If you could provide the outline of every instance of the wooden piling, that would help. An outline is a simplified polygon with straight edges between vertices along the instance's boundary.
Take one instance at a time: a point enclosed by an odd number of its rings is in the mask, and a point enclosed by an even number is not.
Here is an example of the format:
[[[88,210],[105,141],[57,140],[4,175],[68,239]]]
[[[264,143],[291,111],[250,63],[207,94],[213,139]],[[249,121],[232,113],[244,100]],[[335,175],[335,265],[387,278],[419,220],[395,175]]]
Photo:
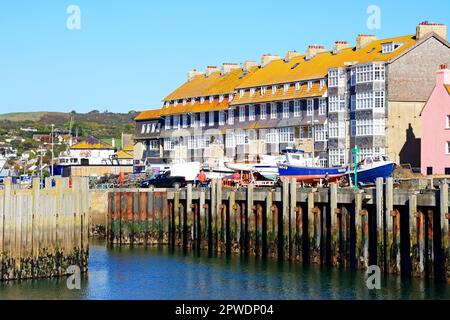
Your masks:
[[[256,233],[255,235],[256,223],[256,217],[255,219],[256,211],[254,205],[254,188],[253,184],[250,184],[247,189],[247,200],[246,207],[245,226],[245,242],[244,246],[245,250],[245,254],[255,255],[255,241]]]
[[[297,205],[297,182],[294,177],[290,182],[290,205],[289,209],[288,238],[288,254],[289,260],[300,260],[300,253],[295,252],[295,238],[298,228],[298,220],[297,214],[298,210]]]
[[[237,211],[235,200],[236,195],[234,190],[229,193],[228,204],[228,215],[226,219],[226,235],[225,239],[226,245],[226,254],[229,255],[234,251],[236,240],[236,209]]]
[[[424,277],[423,252],[423,248],[421,248],[421,240],[423,237],[423,229],[421,215],[417,208],[417,194],[412,192],[409,196],[408,204],[409,220],[409,224],[410,250],[409,255],[411,271],[411,274],[417,277]]]
[[[450,243],[449,224],[450,220],[449,205],[449,190],[447,181],[446,181],[440,185],[440,195],[439,197],[440,201],[439,205],[440,209],[440,216],[441,238],[441,261],[442,274],[440,275],[444,281],[446,280],[450,282]]]
[[[339,240],[340,211],[338,211],[337,194],[338,196],[338,185],[334,183],[330,185],[330,200],[329,198],[330,207],[331,227],[330,234],[331,238],[330,244],[331,266],[338,266],[339,264],[340,247]]]
[[[268,191],[266,195],[265,208],[265,212],[267,219],[267,231],[266,235],[267,243],[267,256],[272,258],[276,258],[278,254],[277,245],[278,231],[277,233],[278,227],[278,219],[276,206],[273,205],[273,191]]]
[[[379,266],[381,270],[385,270],[385,264],[386,260],[385,255],[386,250],[385,249],[385,240],[384,233],[385,227],[384,220],[384,203],[383,190],[384,178],[377,178],[376,183],[376,243],[376,251],[377,257],[376,262],[377,266]]]
[[[215,250],[217,247],[217,212],[218,207],[217,194],[216,189],[217,191],[217,179],[213,179],[211,183],[210,194],[210,221],[208,221],[208,228],[210,228],[210,234],[211,232],[210,240],[209,238],[211,249],[209,250]]]
[[[203,189],[200,191],[199,202],[199,217],[200,221],[199,236],[200,247],[203,251],[207,246],[207,214],[206,199],[205,201],[206,196],[205,192]]]
[[[321,250],[322,222],[322,217],[321,210],[317,207],[315,207],[314,198],[315,189],[309,189],[308,192],[308,199],[307,197],[308,205],[308,230],[309,252],[309,263],[314,264],[320,264]]]
[[[393,178],[386,179],[385,192],[385,213],[386,235],[386,257],[387,273],[400,273],[400,258],[399,241],[399,237],[397,237],[397,229],[399,229],[398,223],[396,223],[397,219],[397,213],[394,209],[394,197]]]
[[[281,259],[289,259],[290,256],[289,251],[290,229],[290,221],[289,198],[289,182],[288,178],[283,180],[282,197],[282,232],[282,239],[281,237],[282,242],[280,244],[282,249],[279,253]]]
[[[193,214],[193,210],[192,189],[192,184],[188,184],[187,186],[186,193],[186,206],[185,210],[186,216],[186,234],[187,232],[186,239],[186,247],[191,248],[193,247],[194,235],[194,227],[193,223],[194,219]]]
[[[369,245],[368,232],[368,214],[367,210],[362,210],[362,201],[363,195],[359,190],[355,192],[355,206],[356,238],[356,259],[357,263],[356,268],[366,270],[369,265],[369,254],[368,249]]]

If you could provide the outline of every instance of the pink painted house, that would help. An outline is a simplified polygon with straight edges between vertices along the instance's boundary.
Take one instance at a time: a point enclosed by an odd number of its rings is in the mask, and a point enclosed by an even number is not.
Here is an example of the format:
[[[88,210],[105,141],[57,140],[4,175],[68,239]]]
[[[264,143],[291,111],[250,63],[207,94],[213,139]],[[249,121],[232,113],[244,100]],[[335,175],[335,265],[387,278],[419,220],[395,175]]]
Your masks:
[[[421,172],[425,175],[450,175],[450,71],[447,65],[441,65],[437,73],[436,85],[429,99],[423,109],[421,115],[422,127],[421,150]]]

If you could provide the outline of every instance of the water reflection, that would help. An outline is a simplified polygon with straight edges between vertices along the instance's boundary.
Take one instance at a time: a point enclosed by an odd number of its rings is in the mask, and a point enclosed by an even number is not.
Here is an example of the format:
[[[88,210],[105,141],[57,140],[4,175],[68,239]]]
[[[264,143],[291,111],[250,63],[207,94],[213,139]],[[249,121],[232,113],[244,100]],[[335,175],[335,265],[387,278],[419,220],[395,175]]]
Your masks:
[[[276,261],[264,261],[260,259],[235,256],[228,258],[221,256],[171,250],[165,247],[139,248],[108,248],[102,243],[92,243],[90,251],[89,273],[82,278],[81,290],[69,291],[66,286],[66,279],[58,279],[0,283],[0,299],[202,299],[352,299],[450,299],[449,285],[437,285],[430,281],[408,280],[393,276],[382,277],[382,290],[367,290],[364,273],[316,266],[306,266],[296,263],[280,263]]]

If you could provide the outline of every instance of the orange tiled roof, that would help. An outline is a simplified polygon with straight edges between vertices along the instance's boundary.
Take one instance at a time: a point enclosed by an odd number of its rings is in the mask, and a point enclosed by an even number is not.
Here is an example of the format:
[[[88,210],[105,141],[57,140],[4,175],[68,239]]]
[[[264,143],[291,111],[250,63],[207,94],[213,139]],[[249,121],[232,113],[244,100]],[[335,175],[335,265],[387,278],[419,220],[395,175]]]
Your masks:
[[[94,137],[90,137],[85,140],[78,143],[72,146],[71,149],[114,149],[112,146],[105,143]]]
[[[160,111],[161,115],[170,115],[184,113],[193,113],[224,110],[229,107],[228,98],[224,98],[222,102],[219,102],[219,98],[215,98],[211,104],[207,98],[202,105],[198,98],[193,105],[189,100],[184,107],[180,101],[176,107],[173,102],[168,106],[164,106]]]
[[[133,159],[134,157],[133,152],[131,152],[127,150],[121,149],[123,150],[119,150],[116,154],[118,159]]]
[[[302,84],[297,91],[295,85],[290,85],[288,90],[285,92],[283,86],[277,88],[276,92],[272,95],[272,88],[268,87],[262,96],[260,90],[255,90],[254,96],[250,96],[250,91],[247,89],[242,97],[237,93],[234,100],[229,105],[234,105],[256,103],[266,102],[273,101],[280,101],[285,100],[317,97],[321,97],[325,95],[327,91],[327,86],[320,87],[320,82],[316,81],[313,85],[311,89],[308,89],[307,83]]]
[[[156,119],[160,117],[161,109],[147,110],[140,113],[135,119],[135,121],[146,120],[152,119]]]

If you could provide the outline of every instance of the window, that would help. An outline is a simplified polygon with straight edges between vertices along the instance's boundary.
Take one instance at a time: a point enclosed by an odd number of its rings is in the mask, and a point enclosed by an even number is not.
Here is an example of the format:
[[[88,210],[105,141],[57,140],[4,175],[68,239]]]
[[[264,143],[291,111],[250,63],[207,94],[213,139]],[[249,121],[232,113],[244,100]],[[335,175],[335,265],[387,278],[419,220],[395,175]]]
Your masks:
[[[229,94],[228,97],[229,102],[231,102],[234,98],[234,94]]]
[[[374,94],[374,105],[376,110],[380,110],[384,108],[385,104],[385,92],[383,91],[375,91]]]
[[[449,140],[446,144],[446,154],[450,154],[450,142]]]
[[[261,104],[260,107],[260,119],[262,120],[266,120],[267,118],[267,108],[266,104]]]
[[[187,128],[188,124],[188,116],[187,114],[183,114],[182,119],[182,126],[183,128]]]
[[[210,111],[209,114],[209,119],[208,123],[209,121],[209,126],[213,126],[214,124],[214,111]]]
[[[385,135],[385,120],[386,119],[383,118],[379,119],[360,119],[354,120],[356,122],[351,124],[356,127],[356,136],[360,136],[381,135]],[[353,130],[352,128],[352,132],[353,134]]]
[[[433,167],[427,167],[427,175],[433,175]]]
[[[319,115],[326,115],[327,107],[327,103],[325,98],[320,98],[319,101]]]
[[[276,103],[272,103],[271,106],[271,119],[277,119],[277,107]]]
[[[319,141],[319,142],[328,140],[327,139],[327,126],[324,124],[320,125],[315,126],[315,141]]]
[[[329,162],[331,166],[341,166],[346,164],[345,153],[345,149],[330,149],[329,152]]]
[[[173,118],[173,127],[174,129],[179,128],[180,124],[180,115],[174,115]]]
[[[222,110],[220,110],[219,113],[219,125],[224,125],[225,123],[225,112]]]
[[[227,148],[234,148],[236,146],[234,132],[232,131],[227,131],[225,140],[225,144]]]
[[[165,103],[165,107],[169,107],[170,105],[170,101],[166,101]]]
[[[219,103],[222,103],[224,99],[224,95],[219,95]]]
[[[203,98],[202,96],[200,99],[200,104],[204,104],[205,100],[204,96]]]
[[[330,121],[328,127],[329,125],[329,137],[332,138],[345,138],[345,122],[343,121]]]
[[[287,101],[283,102],[283,108],[282,117],[285,118],[289,118],[289,103],[290,102]]]
[[[286,128],[280,128],[279,131],[279,142],[282,143],[293,143],[294,141],[294,128],[290,127]]]
[[[195,98],[191,98],[191,105],[194,105],[196,100]]]
[[[312,137],[312,127],[300,127],[300,139],[311,139]]]
[[[321,79],[320,82],[320,88],[321,90],[324,86],[325,88],[326,82],[326,80],[325,79]]]
[[[312,81],[308,81],[308,90],[311,90],[313,85],[313,82]]]
[[[249,121],[254,121],[255,119],[255,106],[253,105],[249,105]]]
[[[313,108],[314,100],[312,99],[308,99],[307,102],[307,116],[312,116],[313,114]]]
[[[245,120],[245,108],[244,106],[240,106],[239,109],[239,122],[244,122]]]
[[[337,96],[330,96],[329,99],[329,112],[344,112],[346,106],[345,97],[344,95],[341,95]]]
[[[279,143],[279,134],[278,129],[269,129],[266,134],[266,143]]]
[[[351,111],[355,111],[356,109],[356,95],[351,95],[351,103],[350,101],[351,107]]]
[[[260,91],[261,96],[265,95],[266,91],[266,88],[268,87],[262,87],[261,86]]]
[[[331,87],[337,87],[339,83],[339,73],[338,69],[333,69],[329,71],[328,80],[328,86]]]
[[[354,67],[352,70],[351,68],[350,75],[350,80],[351,86],[355,86],[356,84],[356,70]]]
[[[289,89],[289,84],[284,84],[284,92],[287,92]]]
[[[356,136],[356,120],[351,120],[351,136],[354,136],[352,137]]]
[[[166,116],[165,121],[165,128],[166,130],[171,128],[171,116]]]
[[[141,128],[141,134],[144,134],[146,130],[147,125],[145,124],[143,124]]]
[[[446,124],[446,128],[449,129],[450,127],[450,115],[447,115]]]
[[[211,105],[214,101],[214,96],[209,96],[209,102]]]
[[[228,123],[229,125],[233,125],[234,123],[234,110],[228,110]]]
[[[294,103],[294,117],[301,117],[301,104],[300,100],[295,100]]]
[[[365,83],[375,81],[384,81],[385,79],[385,68],[384,64],[378,63],[374,64],[365,65],[357,66],[356,69],[356,83]]]
[[[248,144],[248,136],[246,131],[244,130],[237,130],[235,133],[235,137],[236,145],[244,145]]]
[[[255,92],[255,88],[251,88],[250,91],[250,96],[253,97]]]
[[[272,95],[274,95],[275,94],[277,90],[277,86],[275,85],[273,85],[272,88]]]
[[[201,114],[200,112],[200,125],[201,127],[205,127],[206,125],[206,115],[203,111]]]
[[[375,64],[374,67],[374,80],[377,81],[384,81],[385,79],[385,66],[382,64]]]
[[[148,143],[148,150],[159,150],[159,141],[157,140],[149,140]]]
[[[300,82],[296,82],[298,83],[295,83],[295,90],[298,91],[299,91],[301,87],[301,83]]]
[[[185,99],[183,99],[182,104],[184,106],[186,106],[187,102],[187,100]]]
[[[197,117],[195,113],[193,113],[193,115],[192,113],[190,117],[191,121],[191,127],[196,127],[196,117]]]
[[[180,101],[176,100],[174,102],[174,106],[177,106],[179,102]]]
[[[164,138],[164,150],[169,151],[171,151],[175,149],[175,144],[173,139],[171,138]]]
[[[383,43],[382,46],[382,53],[385,54],[393,52],[394,48],[394,46],[393,42],[388,42],[390,43]]]
[[[365,110],[374,109],[374,111],[382,111],[384,110],[385,102],[385,92],[383,91],[365,91],[361,92],[356,93],[356,110]]]
[[[240,94],[241,99],[244,95],[245,94],[245,90],[244,89],[240,89],[239,94],[240,92]]]

